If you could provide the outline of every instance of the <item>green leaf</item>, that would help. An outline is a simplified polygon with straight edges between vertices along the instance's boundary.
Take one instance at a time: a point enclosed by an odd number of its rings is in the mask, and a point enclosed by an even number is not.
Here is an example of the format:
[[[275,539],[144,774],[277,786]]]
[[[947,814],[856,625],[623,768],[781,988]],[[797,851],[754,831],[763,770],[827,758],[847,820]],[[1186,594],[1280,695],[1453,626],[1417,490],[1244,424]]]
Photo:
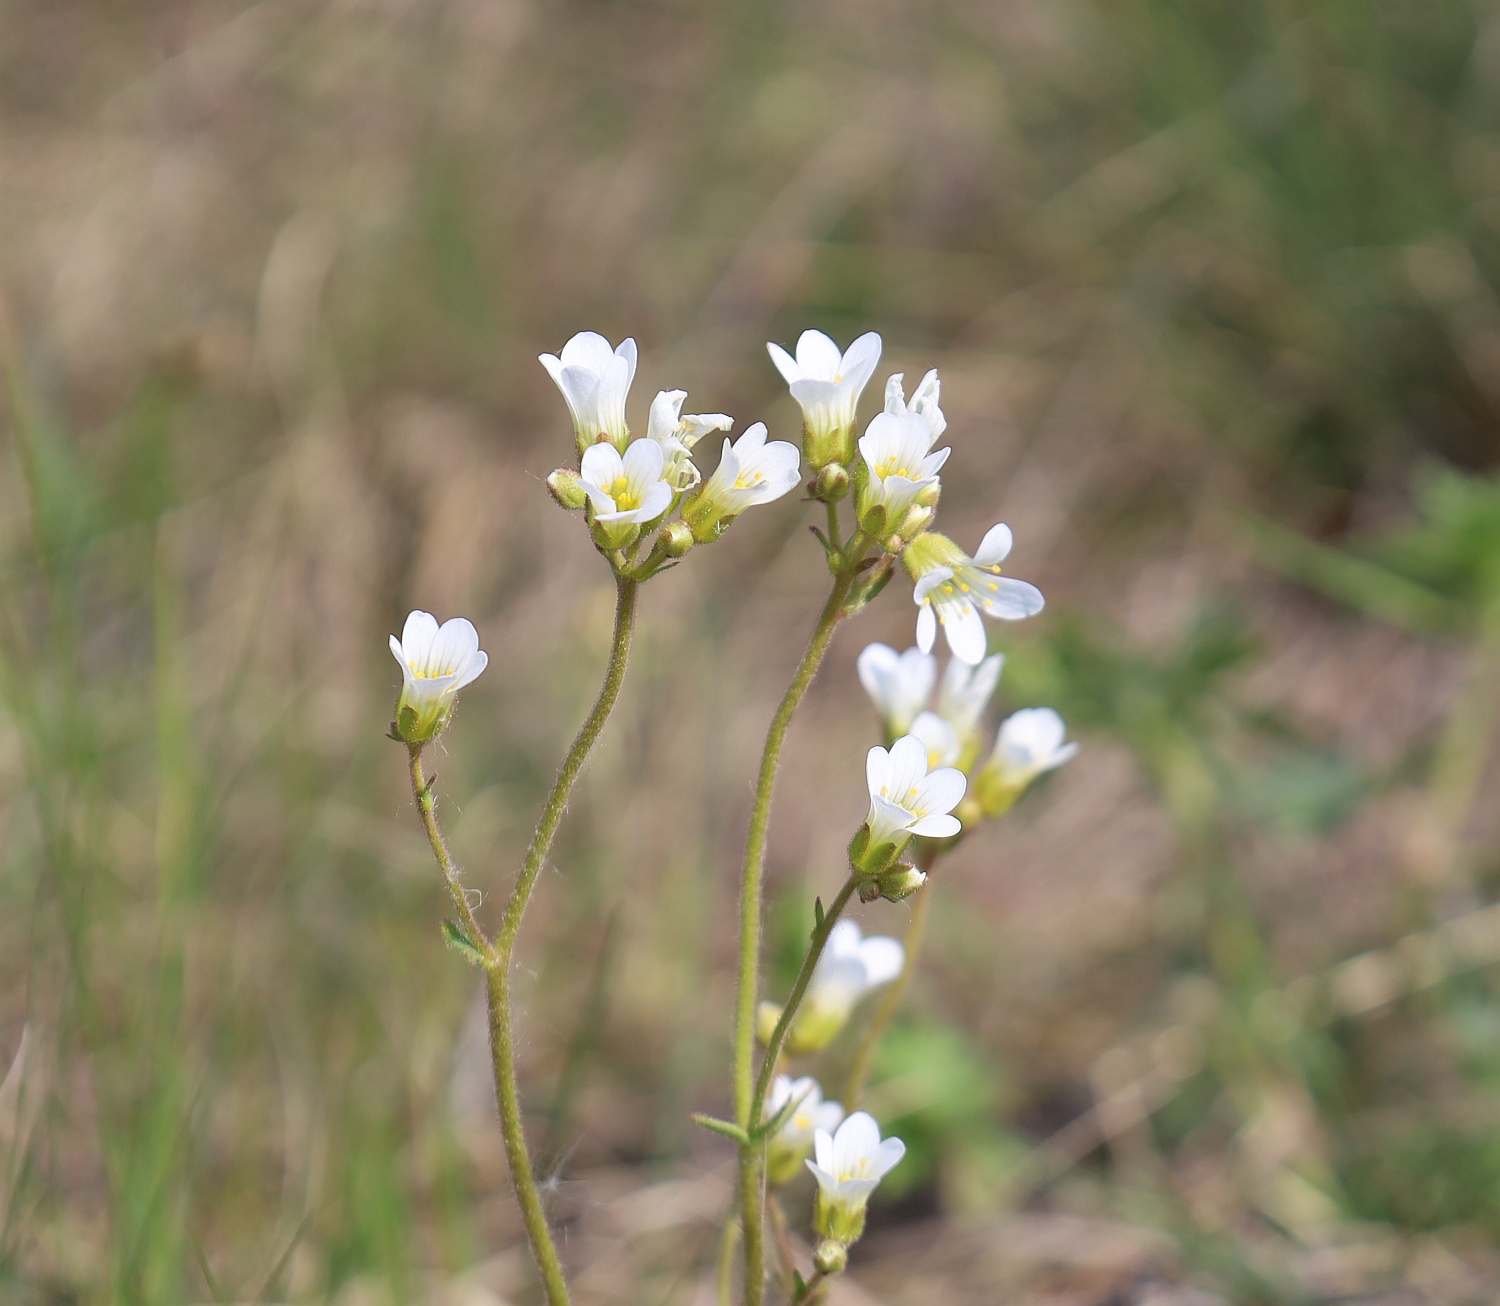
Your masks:
[[[443,934],[446,943],[473,965],[483,969],[489,969],[489,962],[481,948],[457,925],[451,921],[445,919],[442,923]]]
[[[814,934],[821,928],[825,918],[825,911],[820,897],[815,898],[814,913],[815,921]]]
[[[812,1091],[810,1088],[797,1098],[788,1100],[771,1119],[766,1121],[752,1133],[752,1141],[758,1142],[777,1133],[791,1116],[802,1104]]]
[[[703,1114],[695,1113],[689,1117],[697,1125],[710,1131],[732,1139],[742,1146],[748,1146],[751,1140],[745,1131],[733,1123]]]

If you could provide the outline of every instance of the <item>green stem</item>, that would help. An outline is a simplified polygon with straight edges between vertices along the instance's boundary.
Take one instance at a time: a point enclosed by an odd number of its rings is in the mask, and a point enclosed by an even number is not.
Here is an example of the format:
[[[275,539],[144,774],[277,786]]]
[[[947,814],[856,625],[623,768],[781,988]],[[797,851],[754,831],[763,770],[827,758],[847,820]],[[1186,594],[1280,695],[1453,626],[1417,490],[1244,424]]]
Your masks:
[[[424,777],[421,760],[422,744],[409,745],[410,773],[414,796],[422,822],[434,855],[441,869],[463,926],[471,941],[491,965],[495,960],[494,948],[474,916],[457,867],[438,824],[435,813],[436,801],[432,787],[433,781]]]
[[[549,1306],[566,1306],[569,1297],[560,1261],[548,1227],[526,1145],[516,1076],[511,1014],[510,983],[513,957],[522,917],[565,811],[572,788],[617,701],[625,674],[633,632],[638,584],[634,579],[617,576],[617,606],[610,658],[600,694],[567,753],[545,803],[493,944],[496,959],[488,978],[492,1062],[506,1153],[531,1248],[539,1267]]]
[[[916,895],[903,943],[904,959],[901,971],[885,992],[872,1018],[861,1034],[849,1072],[841,1102],[848,1114],[858,1110],[874,1054],[903,1000],[916,964],[924,935],[933,887],[929,883]]]
[[[856,537],[859,556],[839,570],[812,637],[773,718],[764,745],[749,826],[742,874],[740,912],[740,944],[733,1072],[736,1121],[743,1129],[751,1128],[751,1105],[754,1094],[754,1035],[760,948],[763,874],[771,798],[787,729],[825,654],[837,624],[842,619],[857,565],[864,552],[862,537]],[[759,1148],[741,1150],[740,1177],[741,1218],[744,1230],[745,1287],[744,1306],[760,1306],[764,1295],[763,1190]]]
[[[851,874],[816,929],[793,988],[767,1044],[759,1075],[754,1086],[749,1119],[759,1122],[763,1114],[765,1099],[780,1056],[781,1048],[833,927],[860,881]],[[764,1165],[765,1139],[759,1139],[741,1147],[740,1168],[740,1188],[741,1218],[745,1236],[745,1306],[759,1306],[764,1292]]]

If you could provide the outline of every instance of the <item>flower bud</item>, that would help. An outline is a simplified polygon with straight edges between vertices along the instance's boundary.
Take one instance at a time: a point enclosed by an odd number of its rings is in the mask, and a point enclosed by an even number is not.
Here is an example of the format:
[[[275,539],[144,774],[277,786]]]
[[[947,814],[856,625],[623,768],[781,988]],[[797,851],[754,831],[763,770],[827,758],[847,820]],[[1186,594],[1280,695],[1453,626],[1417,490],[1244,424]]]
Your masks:
[[[878,896],[892,902],[897,902],[914,894],[925,884],[927,877],[923,871],[906,864],[899,864],[878,877],[875,882],[878,888]]]
[[[583,509],[587,502],[587,495],[580,477],[576,472],[566,468],[559,468],[549,475],[546,481],[547,487],[555,501],[563,508],[574,511]]]
[[[676,521],[665,527],[661,534],[666,556],[673,559],[679,559],[686,555],[693,546],[694,540],[692,529],[684,522]]]
[[[848,1253],[844,1244],[833,1239],[825,1239],[818,1244],[813,1255],[814,1268],[823,1275],[832,1275],[843,1271],[847,1265]]]
[[[813,483],[812,492],[813,497],[827,503],[836,503],[847,495],[850,483],[849,473],[840,463],[829,463],[820,469]]]

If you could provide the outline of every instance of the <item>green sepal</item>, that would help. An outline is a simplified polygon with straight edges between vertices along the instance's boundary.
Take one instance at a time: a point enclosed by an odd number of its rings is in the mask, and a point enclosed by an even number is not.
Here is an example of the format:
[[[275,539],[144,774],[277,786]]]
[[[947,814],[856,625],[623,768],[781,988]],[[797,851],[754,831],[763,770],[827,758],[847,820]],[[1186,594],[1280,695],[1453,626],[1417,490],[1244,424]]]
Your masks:
[[[441,923],[444,939],[448,946],[472,964],[482,969],[489,970],[489,962],[484,953],[476,943],[455,923],[446,919]]]
[[[731,1139],[743,1146],[749,1146],[752,1140],[748,1134],[736,1124],[700,1113],[694,1113],[689,1116],[692,1122],[705,1129]]]

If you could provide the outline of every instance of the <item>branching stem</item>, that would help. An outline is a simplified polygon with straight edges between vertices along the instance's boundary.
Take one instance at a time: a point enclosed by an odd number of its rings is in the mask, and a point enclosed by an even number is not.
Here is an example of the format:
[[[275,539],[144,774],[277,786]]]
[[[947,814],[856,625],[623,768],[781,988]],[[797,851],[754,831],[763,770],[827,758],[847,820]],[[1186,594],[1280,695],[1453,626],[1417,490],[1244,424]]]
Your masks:
[[[437,824],[430,786],[422,777],[418,750],[413,750],[412,777],[418,805],[434,853],[445,876],[464,925],[486,960],[492,1063],[502,1131],[513,1184],[549,1306],[568,1306],[569,1295],[558,1254],[548,1225],[526,1145],[516,1076],[511,1016],[510,977],[522,918],[582,767],[599,738],[620,694],[628,661],[634,625],[638,581],[617,574],[617,604],[611,652],[601,691],[568,751],[547,798],[493,943],[485,938],[474,919],[451,856]]]

